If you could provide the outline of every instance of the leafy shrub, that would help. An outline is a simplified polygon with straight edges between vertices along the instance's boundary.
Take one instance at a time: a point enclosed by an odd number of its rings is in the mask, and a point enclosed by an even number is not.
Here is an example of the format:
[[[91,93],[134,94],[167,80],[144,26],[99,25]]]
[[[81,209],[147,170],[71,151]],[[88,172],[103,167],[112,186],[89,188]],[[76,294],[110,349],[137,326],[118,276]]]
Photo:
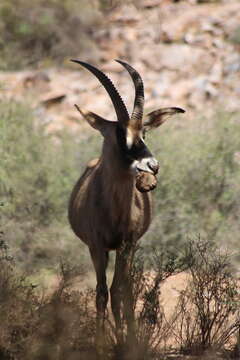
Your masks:
[[[161,248],[161,252],[154,251],[148,260],[151,264],[151,270],[147,272],[145,264],[143,249],[138,252],[132,267],[132,275],[135,303],[136,327],[136,332],[138,344],[138,351],[136,351],[136,358],[151,358],[154,354],[158,356],[166,351],[165,345],[171,336],[172,331],[171,324],[166,320],[164,310],[161,304],[161,287],[164,281],[173,275],[175,275],[183,269],[184,265],[182,262],[166,249]]]
[[[204,240],[199,237],[196,241],[189,240],[180,254],[176,255],[164,247],[159,251],[155,250],[148,259],[151,264],[151,271],[146,270],[146,261],[143,248],[135,248],[135,258],[132,264],[131,272],[134,300],[135,326],[137,347],[128,348],[126,335],[126,320],[123,313],[122,318],[125,322],[125,326],[122,330],[126,338],[122,348],[118,347],[116,341],[112,338],[115,351],[119,358],[124,358],[126,349],[132,360],[170,358],[174,354],[190,354],[194,356],[198,355],[202,359],[207,359],[210,350],[213,359],[218,359],[218,353],[224,358],[229,356],[239,358],[239,339],[235,339],[240,331],[239,294],[240,287],[234,274],[229,254],[218,249],[211,239]],[[185,270],[189,275],[185,290],[180,291],[177,305],[171,316],[165,317],[164,309],[161,305],[161,288],[165,280]],[[227,345],[228,352],[225,351]]]
[[[24,278],[15,274],[15,270],[13,258],[9,255],[8,248],[3,238],[3,234],[1,231],[0,246],[0,311],[1,315],[0,336],[0,354],[2,359],[14,359],[17,353],[23,351],[24,343],[28,335],[26,324],[32,326],[34,322],[33,318],[33,314],[36,309],[37,302],[33,294],[33,289],[31,285],[26,285]]]
[[[209,236],[220,244],[227,244],[239,253],[239,241],[238,243],[240,207],[238,199],[240,195],[240,168],[239,159],[240,139],[238,135],[240,128],[237,118],[238,114],[230,115],[223,112],[218,113],[209,120],[198,117],[179,127],[173,127],[176,123],[168,124],[151,135],[150,142],[155,154],[160,160],[160,169],[158,185],[154,195],[155,199],[155,217],[152,226],[145,237],[146,246],[151,249],[151,245],[157,246],[164,243],[177,251],[188,237],[196,236],[199,232],[202,236]]]
[[[80,241],[75,240],[68,224],[67,216],[68,200],[73,186],[95,147],[95,138],[88,137],[81,141],[87,141],[89,146],[81,146],[76,139],[66,131],[52,135],[48,135],[44,126],[35,119],[30,108],[14,102],[0,102],[0,131],[1,135],[0,148],[1,157],[0,170],[0,188],[1,214],[0,221],[10,246],[17,252],[19,261],[25,269],[29,269],[32,274],[32,264],[34,268],[51,266],[59,261],[60,257],[67,253],[73,255],[76,260],[78,255],[84,261],[85,248]]]
[[[89,290],[84,292],[71,290],[70,286],[73,273],[77,273],[70,268],[65,266],[61,266],[61,271],[59,275],[59,283],[53,294],[46,296],[40,296],[33,285],[29,283],[28,279],[18,272],[13,259],[9,255],[8,249],[5,242],[1,238],[0,247],[0,313],[1,317],[0,330],[0,358],[5,360],[10,359],[18,360],[23,359],[51,359],[76,358],[76,356],[88,359],[95,358],[94,336],[95,330],[95,312],[93,306],[93,292]]]
[[[172,329],[178,343],[180,344],[182,351],[190,353],[202,354],[207,349],[212,348],[215,350],[223,349],[226,344],[230,344],[230,342],[240,329],[239,305],[240,303],[239,286],[236,280],[233,276],[231,263],[227,254],[222,252],[216,248],[212,241],[199,239],[195,242],[190,241],[185,250],[185,264],[189,266],[190,278],[187,288],[181,292],[174,319],[174,326]]]
[[[35,0],[33,5],[31,0],[1,0],[0,7],[0,48],[1,52],[0,69],[17,69],[22,67],[48,63],[52,60],[59,62],[63,62],[67,54],[68,57],[76,57],[80,53],[85,52],[85,57],[92,53],[95,59],[97,46],[94,40],[94,32],[104,24],[105,28],[108,24],[105,21],[105,12],[108,11],[125,2],[131,2],[131,0],[81,0],[80,2],[76,0]]]
[[[71,54],[76,56],[87,44],[89,49],[92,45],[91,41],[92,25],[97,26],[99,16],[96,1],[90,2],[82,0],[80,4],[77,0],[65,0],[61,1],[53,0],[38,0],[34,1],[34,7],[30,0],[2,0],[0,6],[0,43],[2,58],[0,66],[8,68],[17,68],[26,65],[31,65],[47,57],[51,57],[63,60],[66,54]]]
[[[240,42],[240,26],[239,26],[235,29],[234,30],[230,37],[230,41],[234,44],[238,46],[239,46]]]

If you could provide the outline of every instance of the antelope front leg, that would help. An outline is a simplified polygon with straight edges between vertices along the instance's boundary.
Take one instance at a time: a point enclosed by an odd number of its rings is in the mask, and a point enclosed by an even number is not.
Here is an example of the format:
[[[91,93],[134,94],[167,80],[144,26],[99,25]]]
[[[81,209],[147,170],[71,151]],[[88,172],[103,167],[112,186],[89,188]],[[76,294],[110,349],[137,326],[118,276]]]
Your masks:
[[[96,273],[97,282],[96,291],[96,305],[97,313],[96,326],[97,324],[96,339],[97,346],[100,351],[105,342],[105,329],[104,325],[105,315],[108,299],[108,290],[106,280],[106,270],[108,262],[108,253],[104,251],[104,252],[99,251],[95,248],[90,248],[90,252],[94,265]]]
[[[123,273],[122,277],[123,285],[123,304],[124,316],[126,320],[127,326],[127,342],[133,349],[136,342],[136,334],[135,323],[134,308],[133,285],[133,281],[131,277],[131,273],[133,260],[135,251],[135,243],[130,241],[125,243],[121,253],[123,264]]]
[[[129,344],[131,343],[133,344],[136,340],[135,328],[134,309],[134,305],[132,284],[132,280],[130,277],[132,262],[135,250],[135,246],[131,243],[124,243],[122,247],[117,250],[116,256],[115,269],[113,281],[110,291],[111,293],[111,304],[112,310],[114,317],[116,326],[117,340],[120,345],[123,341],[123,318],[127,319],[126,320],[127,326],[127,340]],[[123,306],[123,313],[121,316],[121,309]]]
[[[118,345],[122,345],[123,343],[123,327],[121,311],[122,301],[123,292],[122,285],[122,263],[120,255],[118,251],[116,253],[115,268],[114,275],[112,283],[110,290],[111,296],[111,306],[116,328],[116,336]]]

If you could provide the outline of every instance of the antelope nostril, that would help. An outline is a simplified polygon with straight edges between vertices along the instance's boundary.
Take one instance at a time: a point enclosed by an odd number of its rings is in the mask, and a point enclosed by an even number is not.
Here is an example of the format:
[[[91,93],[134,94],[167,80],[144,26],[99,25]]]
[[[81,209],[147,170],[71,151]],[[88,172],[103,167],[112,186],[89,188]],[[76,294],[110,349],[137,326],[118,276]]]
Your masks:
[[[149,168],[155,173],[153,174],[157,174],[159,169],[159,165],[157,161],[154,159],[153,159],[149,161],[148,164]]]

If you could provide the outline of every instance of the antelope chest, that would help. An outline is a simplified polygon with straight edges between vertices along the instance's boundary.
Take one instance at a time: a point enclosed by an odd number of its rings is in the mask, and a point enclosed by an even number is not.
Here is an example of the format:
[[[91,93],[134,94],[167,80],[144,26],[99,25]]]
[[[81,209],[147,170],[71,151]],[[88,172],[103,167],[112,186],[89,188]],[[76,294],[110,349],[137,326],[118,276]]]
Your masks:
[[[115,212],[109,212],[109,221],[103,221],[108,228],[108,235],[105,231],[105,240],[108,247],[113,249],[117,248],[124,239],[126,240],[129,238],[137,240],[146,232],[151,222],[152,214],[152,199],[150,193],[141,193],[136,191],[133,196],[131,201],[128,204],[125,200],[125,206],[119,202],[115,204]]]
[[[133,184],[126,186],[122,185],[119,191],[119,185],[108,190],[98,181],[90,176],[92,170],[84,174],[82,178],[77,183],[70,199],[69,214],[69,220],[74,231],[77,236],[88,245],[92,244],[95,238],[94,242],[101,243],[107,249],[114,249],[118,248],[124,239],[139,239],[147,230],[150,224],[152,216],[152,200],[151,193],[142,193],[137,190]]]

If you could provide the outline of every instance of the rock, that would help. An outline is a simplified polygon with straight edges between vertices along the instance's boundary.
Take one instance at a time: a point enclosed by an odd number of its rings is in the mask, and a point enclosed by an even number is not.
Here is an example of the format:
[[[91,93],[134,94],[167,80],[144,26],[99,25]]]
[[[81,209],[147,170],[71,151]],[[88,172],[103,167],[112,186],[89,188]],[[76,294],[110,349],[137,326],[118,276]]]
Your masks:
[[[110,20],[110,21],[115,22],[117,22],[124,25],[132,25],[139,21],[140,19],[140,15],[137,10],[135,6],[131,5],[124,5],[116,11],[113,12],[111,17]]]
[[[216,62],[213,66],[210,73],[209,80],[212,84],[218,84],[222,81],[223,71],[223,66],[222,62],[218,61],[220,62]]]
[[[168,69],[169,70],[174,71],[174,70],[188,73],[190,71],[196,71],[200,66],[202,71],[211,61],[210,54],[205,51],[204,49],[196,47],[191,47],[186,44],[172,44],[171,46],[167,46],[160,44],[155,46],[150,53],[143,49],[139,49],[139,55],[149,68],[153,69],[156,71]]]
[[[51,94],[47,94],[47,96],[43,97],[45,98],[41,100],[41,104],[48,108],[51,106],[56,105],[60,103],[65,99],[66,95],[67,94],[57,94],[49,93]]]
[[[50,79],[47,73],[43,71],[37,71],[39,72],[34,72],[24,77],[23,82],[23,86],[26,88],[30,88],[34,87],[45,88],[43,89],[49,88],[44,85],[50,83]]]
[[[162,1],[163,0],[145,0],[142,5],[143,8],[150,9],[157,7],[160,5],[161,5]]]
[[[224,71],[225,75],[227,75],[238,72],[240,71],[240,56],[239,54],[235,52],[236,53],[229,54],[225,61]]]
[[[120,64],[112,60],[107,62],[101,66],[101,70],[107,73],[111,72],[120,73],[124,70],[123,69]]]

